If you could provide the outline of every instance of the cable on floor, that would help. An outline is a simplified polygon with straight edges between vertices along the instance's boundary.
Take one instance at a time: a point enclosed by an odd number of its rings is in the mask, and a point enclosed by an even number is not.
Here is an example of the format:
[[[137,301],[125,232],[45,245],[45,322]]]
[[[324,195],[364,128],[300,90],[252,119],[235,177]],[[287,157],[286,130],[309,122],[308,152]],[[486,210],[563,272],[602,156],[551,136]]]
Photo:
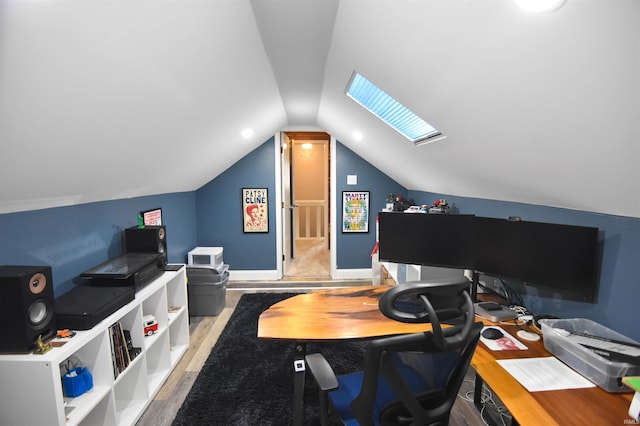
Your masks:
[[[479,413],[481,420],[485,426],[494,426],[494,423],[489,423],[485,416],[485,411],[492,421],[494,417],[489,410],[495,413],[503,426],[511,423],[511,416],[504,406],[498,404],[493,398],[492,391],[484,383],[483,386],[480,401],[482,407]],[[464,392],[460,391],[457,396],[467,402],[475,405],[474,398],[474,389]],[[473,380],[466,379],[463,383],[469,383],[472,387],[476,385]]]

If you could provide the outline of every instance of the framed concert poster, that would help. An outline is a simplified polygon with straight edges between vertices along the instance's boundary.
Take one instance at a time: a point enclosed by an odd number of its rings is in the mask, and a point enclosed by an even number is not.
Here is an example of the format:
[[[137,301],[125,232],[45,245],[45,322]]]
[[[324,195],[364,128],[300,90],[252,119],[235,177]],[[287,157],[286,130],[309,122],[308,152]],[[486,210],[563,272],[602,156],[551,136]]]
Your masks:
[[[268,195],[267,188],[242,188],[242,197],[243,231],[246,233],[268,233]]]
[[[148,210],[140,212],[141,218],[142,216],[142,221],[144,226],[162,226],[162,208],[156,208],[154,209]]]
[[[356,233],[358,232],[365,233],[369,232],[369,191],[342,191],[342,233]]]

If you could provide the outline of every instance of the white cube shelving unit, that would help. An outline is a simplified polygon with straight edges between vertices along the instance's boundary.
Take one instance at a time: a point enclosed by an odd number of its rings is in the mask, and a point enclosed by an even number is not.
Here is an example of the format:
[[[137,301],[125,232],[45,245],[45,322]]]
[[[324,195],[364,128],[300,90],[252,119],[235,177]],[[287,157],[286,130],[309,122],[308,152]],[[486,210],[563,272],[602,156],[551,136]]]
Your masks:
[[[188,304],[186,282],[186,267],[175,272],[169,271],[136,292],[135,299],[103,320],[90,330],[78,331],[74,338],[54,339],[55,347],[43,355],[28,354],[0,355],[0,380],[3,384],[3,396],[0,400],[0,424],[14,425],[58,425],[62,426],[87,425],[109,426],[116,425],[134,425],[141,416],[189,346]],[[118,322],[131,333],[133,346],[142,348],[141,353],[115,378],[109,329]],[[75,398],[64,397],[61,377],[65,361],[74,355],[93,375],[93,389]],[[153,314],[159,325],[158,331],[149,337],[143,334],[143,315]],[[37,402],[37,408],[28,402]]]

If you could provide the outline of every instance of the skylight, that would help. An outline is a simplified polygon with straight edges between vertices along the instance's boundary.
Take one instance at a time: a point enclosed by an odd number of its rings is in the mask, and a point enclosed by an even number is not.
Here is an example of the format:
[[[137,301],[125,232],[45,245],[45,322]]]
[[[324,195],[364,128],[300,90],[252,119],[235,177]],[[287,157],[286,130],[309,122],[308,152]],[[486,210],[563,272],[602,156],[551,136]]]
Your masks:
[[[346,90],[346,95],[355,101],[385,123],[390,126],[412,142],[417,145],[432,141],[433,138],[441,136],[440,132],[413,112],[358,73],[354,72],[350,80]]]

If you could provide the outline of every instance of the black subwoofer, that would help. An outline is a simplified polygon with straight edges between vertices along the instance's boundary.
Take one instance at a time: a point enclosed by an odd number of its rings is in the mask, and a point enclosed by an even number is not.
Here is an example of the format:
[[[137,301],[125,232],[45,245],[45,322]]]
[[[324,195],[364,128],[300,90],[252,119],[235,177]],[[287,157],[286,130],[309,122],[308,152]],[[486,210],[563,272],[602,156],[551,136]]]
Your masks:
[[[52,274],[50,266],[24,266],[2,265],[0,269],[0,322],[3,326],[2,336],[0,336],[0,353],[26,353],[36,348],[39,336],[45,342],[56,335]]]

